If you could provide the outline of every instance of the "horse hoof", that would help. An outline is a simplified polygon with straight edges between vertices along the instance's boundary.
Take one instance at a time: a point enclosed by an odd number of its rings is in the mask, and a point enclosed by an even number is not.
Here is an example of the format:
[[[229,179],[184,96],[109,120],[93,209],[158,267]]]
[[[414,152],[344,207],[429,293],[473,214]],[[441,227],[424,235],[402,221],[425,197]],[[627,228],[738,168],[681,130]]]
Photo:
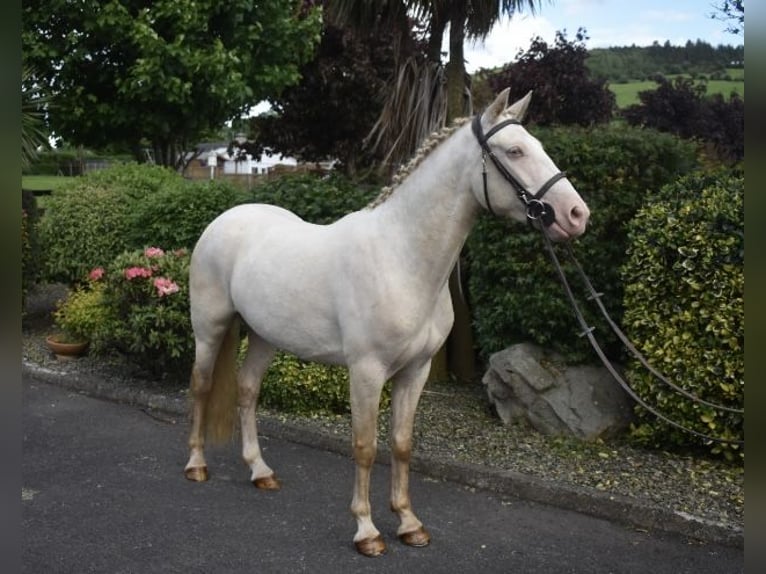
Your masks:
[[[355,542],[356,549],[361,554],[368,557],[374,557],[382,555],[386,551],[386,546],[382,537],[379,533],[376,537],[361,540]]]
[[[266,490],[279,490],[281,486],[278,480],[274,474],[266,477],[257,478],[252,481],[255,487],[259,489]]]
[[[208,475],[207,466],[201,467],[193,467],[185,469],[185,477],[189,480],[197,482],[203,482],[208,480]]]
[[[424,547],[430,544],[430,535],[422,525],[420,528],[414,531],[401,534],[399,536],[400,541],[408,546],[417,547]]]

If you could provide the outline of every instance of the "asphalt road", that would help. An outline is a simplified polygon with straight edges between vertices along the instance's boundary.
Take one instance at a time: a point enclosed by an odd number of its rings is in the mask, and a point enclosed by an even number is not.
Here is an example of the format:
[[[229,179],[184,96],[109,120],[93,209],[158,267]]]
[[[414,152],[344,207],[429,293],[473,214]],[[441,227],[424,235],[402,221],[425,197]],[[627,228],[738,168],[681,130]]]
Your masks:
[[[372,572],[485,573],[616,573],[729,574],[744,572],[744,549],[692,541],[678,535],[640,531],[572,511],[493,494],[413,473],[411,485],[415,510],[432,535],[432,545],[420,549],[403,546],[396,539],[397,518],[387,509],[388,466],[375,466],[372,499],[375,522],[388,543],[387,555],[372,559],[357,554],[351,541],[356,527],[348,509],[352,493],[353,465],[350,457],[267,436],[262,440],[263,454],[282,480],[282,491],[266,492],[253,489],[235,443],[208,449],[211,480],[199,485],[185,479],[187,421],[151,416],[140,408],[92,398],[24,375],[23,381],[22,550],[23,572],[34,573],[320,573]]]

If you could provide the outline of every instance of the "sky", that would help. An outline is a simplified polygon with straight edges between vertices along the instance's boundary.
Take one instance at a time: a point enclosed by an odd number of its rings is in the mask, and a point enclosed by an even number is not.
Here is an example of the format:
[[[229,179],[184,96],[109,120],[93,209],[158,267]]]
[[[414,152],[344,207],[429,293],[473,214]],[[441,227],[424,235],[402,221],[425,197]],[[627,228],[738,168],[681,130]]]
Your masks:
[[[585,28],[589,37],[585,44],[587,49],[614,46],[647,46],[656,41],[663,45],[668,40],[673,46],[700,39],[712,45],[741,45],[744,41],[743,36],[725,32],[726,24],[709,16],[715,12],[713,5],[718,0],[541,0],[539,9],[532,15],[528,9],[510,19],[505,18],[498,23],[483,43],[469,43],[465,45],[466,67],[470,74],[478,69],[500,66],[514,60],[519,50],[528,50],[533,37],[539,36],[550,45],[554,43],[556,31],[566,31],[568,40],[573,41],[579,27]]]

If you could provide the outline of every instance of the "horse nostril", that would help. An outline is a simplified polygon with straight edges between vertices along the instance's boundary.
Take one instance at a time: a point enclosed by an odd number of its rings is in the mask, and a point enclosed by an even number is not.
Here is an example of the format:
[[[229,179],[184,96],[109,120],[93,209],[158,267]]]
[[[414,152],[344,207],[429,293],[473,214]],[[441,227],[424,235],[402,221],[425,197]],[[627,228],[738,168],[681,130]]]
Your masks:
[[[584,225],[587,221],[589,214],[587,209],[579,205],[576,205],[571,208],[570,213],[570,222],[575,225],[579,226]]]

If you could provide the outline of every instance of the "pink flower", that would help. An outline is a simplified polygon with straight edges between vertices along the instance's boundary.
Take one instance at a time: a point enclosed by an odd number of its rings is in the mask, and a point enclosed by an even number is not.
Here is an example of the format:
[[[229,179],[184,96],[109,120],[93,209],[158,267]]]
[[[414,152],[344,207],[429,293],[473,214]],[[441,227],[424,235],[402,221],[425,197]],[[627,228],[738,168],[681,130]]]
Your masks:
[[[149,258],[156,258],[164,256],[164,252],[161,248],[155,247],[149,247],[144,250],[144,255]]]
[[[100,280],[103,276],[105,272],[104,268],[100,267],[96,267],[90,271],[89,276],[88,276],[91,281],[96,281]]]
[[[137,277],[147,277],[147,278],[152,276],[152,271],[150,268],[133,266],[135,267],[126,268],[124,271],[124,275],[126,279],[131,280]]]
[[[162,277],[158,277],[154,279],[153,283],[160,297],[168,295],[175,293],[179,291],[179,286],[169,278]]]

